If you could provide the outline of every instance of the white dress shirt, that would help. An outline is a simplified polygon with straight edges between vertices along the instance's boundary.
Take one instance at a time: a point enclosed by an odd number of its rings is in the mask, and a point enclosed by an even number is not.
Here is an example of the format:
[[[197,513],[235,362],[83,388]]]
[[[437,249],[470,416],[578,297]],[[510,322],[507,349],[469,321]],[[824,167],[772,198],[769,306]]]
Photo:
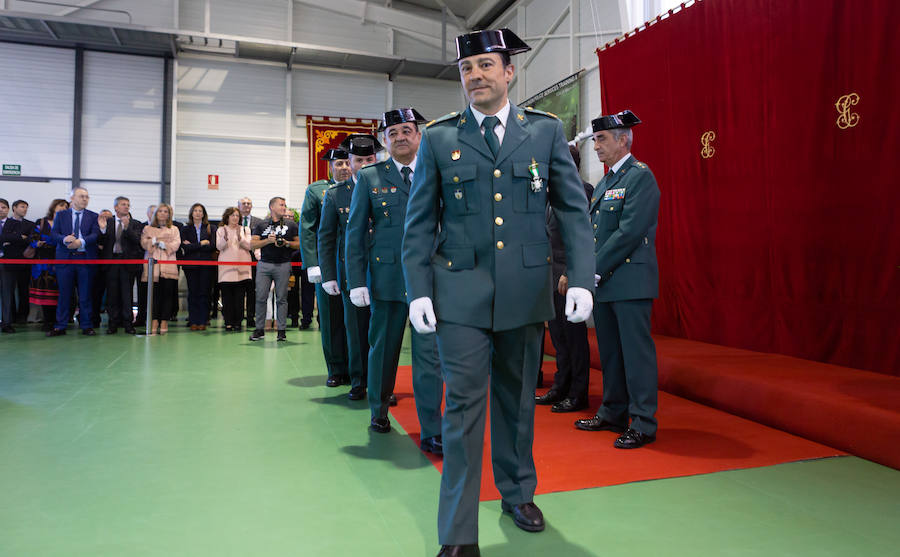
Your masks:
[[[499,123],[493,130],[497,137],[498,141],[501,146],[504,136],[511,107],[507,98],[505,105],[494,116],[498,117]],[[484,135],[485,131],[481,124],[488,115],[482,113],[470,105],[472,112],[475,117],[481,131],[482,135]]]
[[[415,172],[417,160],[417,154],[412,161],[407,165],[400,164],[396,159],[392,159],[399,173],[403,176],[402,169],[404,167],[409,167],[411,171],[409,178],[411,183]]]

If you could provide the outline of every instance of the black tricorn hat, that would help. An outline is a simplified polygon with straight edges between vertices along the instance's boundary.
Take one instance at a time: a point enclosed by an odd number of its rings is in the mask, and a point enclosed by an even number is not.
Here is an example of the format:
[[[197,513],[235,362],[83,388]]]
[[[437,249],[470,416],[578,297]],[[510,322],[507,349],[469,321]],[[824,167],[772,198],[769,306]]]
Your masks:
[[[328,161],[339,160],[344,159],[344,160],[349,158],[349,154],[344,150],[339,148],[337,149],[329,149],[321,158],[321,160]]]
[[[457,54],[457,61],[470,56],[487,53],[506,53],[510,56],[531,50],[529,46],[511,31],[506,28],[497,30],[484,30],[461,35],[456,38]]]
[[[409,122],[417,124],[422,124],[429,121],[413,108],[409,107],[384,112],[382,121],[377,130],[380,132],[391,126]]]
[[[358,156],[370,156],[384,149],[378,141],[374,135],[368,134],[350,134],[341,143],[340,148],[346,151],[351,155]]]
[[[593,132],[621,128],[629,128],[641,123],[635,114],[629,110],[625,110],[616,114],[612,115],[601,116],[591,121]]]

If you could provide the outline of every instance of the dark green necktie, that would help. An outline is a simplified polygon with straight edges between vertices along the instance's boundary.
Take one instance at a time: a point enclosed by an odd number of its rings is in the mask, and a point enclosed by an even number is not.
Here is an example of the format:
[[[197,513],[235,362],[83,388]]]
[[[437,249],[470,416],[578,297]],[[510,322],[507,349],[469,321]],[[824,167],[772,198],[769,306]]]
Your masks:
[[[496,157],[499,152],[500,144],[498,137],[494,132],[494,128],[500,123],[499,118],[495,116],[489,116],[483,119],[482,125],[484,129],[484,137],[494,157]]]
[[[408,186],[412,185],[411,184],[410,175],[412,171],[408,166],[404,166],[401,168],[401,172],[404,183]]]

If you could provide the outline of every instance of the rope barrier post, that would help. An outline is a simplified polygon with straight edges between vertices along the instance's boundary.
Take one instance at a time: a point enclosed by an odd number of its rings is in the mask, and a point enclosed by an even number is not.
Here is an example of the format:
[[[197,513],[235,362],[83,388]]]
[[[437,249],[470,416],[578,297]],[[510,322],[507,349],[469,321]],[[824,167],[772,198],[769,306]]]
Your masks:
[[[156,261],[153,257],[148,257],[148,282],[146,302],[145,334],[148,338],[152,334],[151,325],[153,310],[153,278],[154,268]]]

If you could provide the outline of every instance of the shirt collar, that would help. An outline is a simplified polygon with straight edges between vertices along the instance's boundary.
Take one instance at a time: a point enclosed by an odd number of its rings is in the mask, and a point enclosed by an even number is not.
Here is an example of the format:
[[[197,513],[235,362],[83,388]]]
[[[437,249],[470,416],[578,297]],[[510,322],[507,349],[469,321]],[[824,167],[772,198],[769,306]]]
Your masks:
[[[628,153],[620,159],[610,168],[613,173],[617,173],[619,169],[623,166],[625,162],[631,155],[630,151],[629,153]]]
[[[506,127],[507,122],[511,106],[507,97],[504,107],[494,115],[499,118],[500,126]],[[471,105],[470,107],[480,129],[483,121],[488,115],[480,112]]]
[[[408,166],[411,170],[414,175],[417,163],[417,154],[412,161],[407,165],[400,164],[396,159],[391,158],[397,168],[398,172],[400,172],[402,177],[402,169],[404,166]]]

